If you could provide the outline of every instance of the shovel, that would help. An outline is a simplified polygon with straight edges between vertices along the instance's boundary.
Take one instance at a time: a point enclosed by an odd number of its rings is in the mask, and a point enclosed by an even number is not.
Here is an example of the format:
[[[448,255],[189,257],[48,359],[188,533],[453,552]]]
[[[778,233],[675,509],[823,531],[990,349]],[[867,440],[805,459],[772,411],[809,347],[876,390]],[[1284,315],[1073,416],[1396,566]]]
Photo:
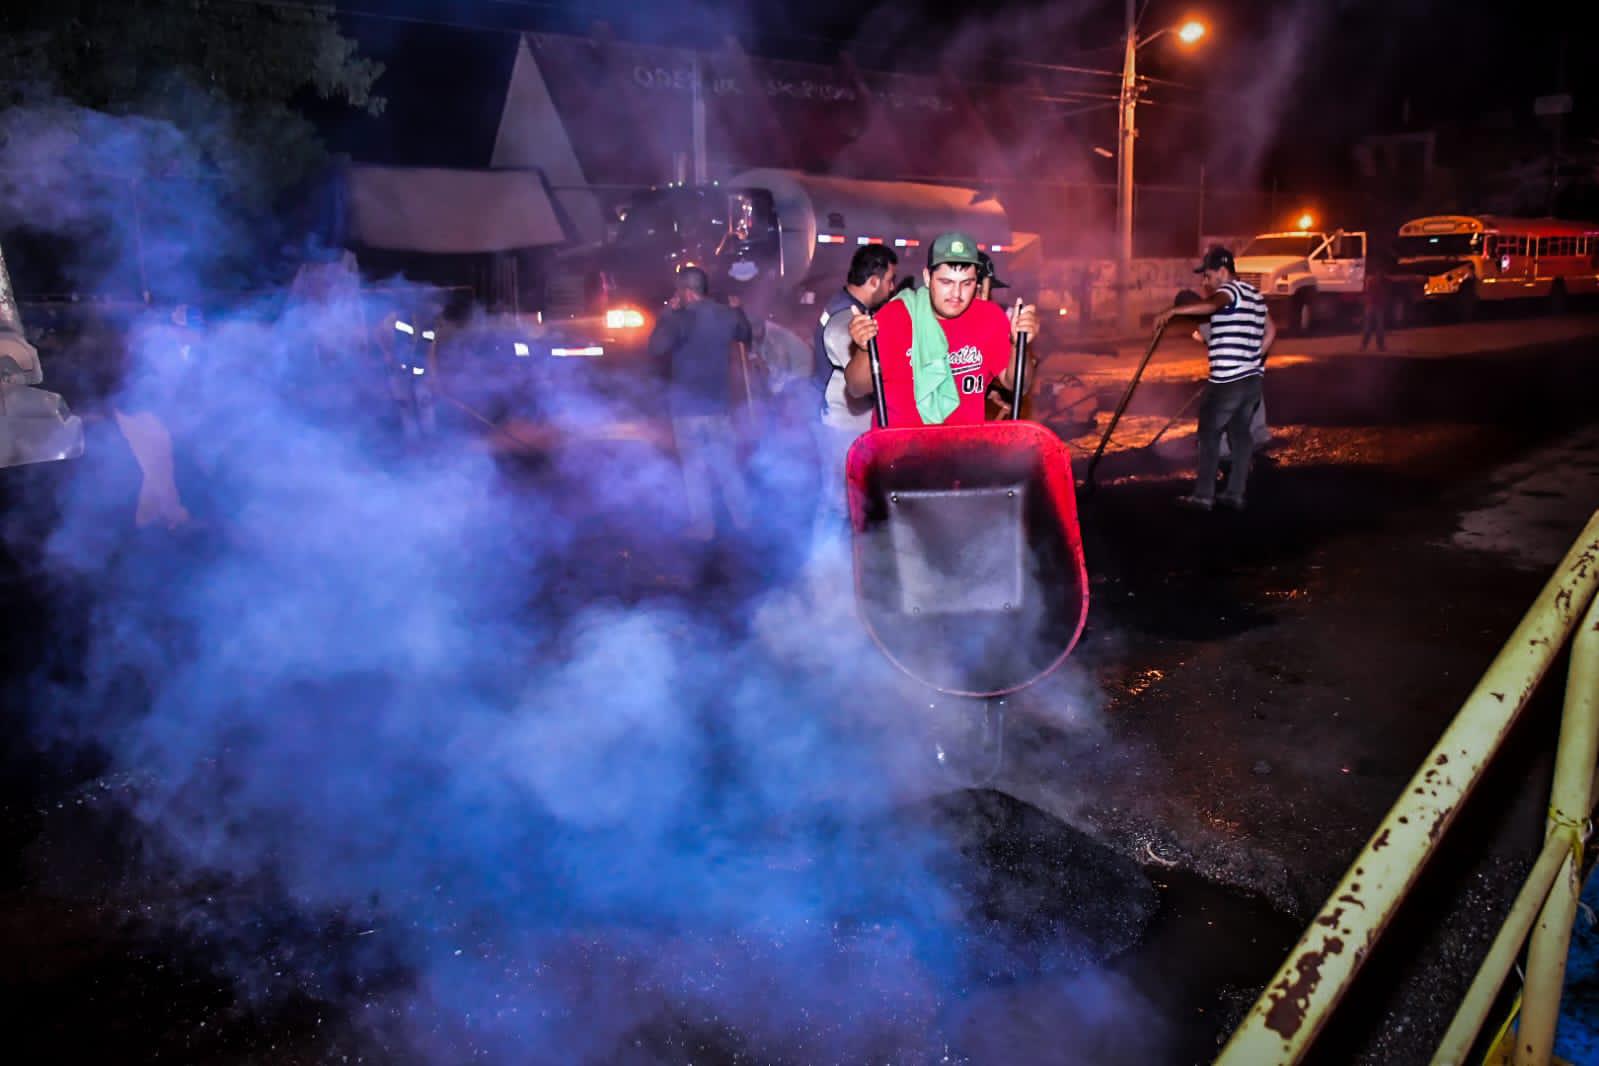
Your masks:
[[[1147,366],[1162,338],[1165,327],[1164,322],[1155,332],[1132,378],[1122,396],[1104,433],[1087,467],[1085,474],[1086,487],[1091,492],[1095,487],[1095,471],[1120,419],[1125,412]]]

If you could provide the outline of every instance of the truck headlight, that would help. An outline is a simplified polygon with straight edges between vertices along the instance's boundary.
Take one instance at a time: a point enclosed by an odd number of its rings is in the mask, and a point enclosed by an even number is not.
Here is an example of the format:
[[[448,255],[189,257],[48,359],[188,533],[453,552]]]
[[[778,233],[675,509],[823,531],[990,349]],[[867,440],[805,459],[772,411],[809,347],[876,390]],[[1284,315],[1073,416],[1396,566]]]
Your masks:
[[[1277,291],[1282,292],[1288,291],[1289,285],[1289,281],[1287,277],[1280,277],[1274,280],[1274,286]]]
[[[634,308],[607,309],[606,316],[606,329],[635,329],[644,327],[645,320],[642,312]]]

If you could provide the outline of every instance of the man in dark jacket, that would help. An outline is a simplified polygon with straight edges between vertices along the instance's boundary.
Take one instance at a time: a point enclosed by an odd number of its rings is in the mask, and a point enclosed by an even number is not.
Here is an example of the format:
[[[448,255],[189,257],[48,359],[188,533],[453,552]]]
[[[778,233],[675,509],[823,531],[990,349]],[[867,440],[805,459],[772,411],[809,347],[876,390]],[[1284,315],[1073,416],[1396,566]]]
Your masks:
[[[747,489],[738,458],[732,417],[731,360],[742,358],[751,338],[750,324],[742,312],[709,299],[707,274],[697,267],[688,267],[678,272],[672,310],[660,319],[649,341],[649,354],[667,366],[668,403],[685,484],[685,502],[693,538],[712,541],[716,531],[711,495],[713,485],[719,488],[724,506],[740,531],[748,527],[750,512]]]

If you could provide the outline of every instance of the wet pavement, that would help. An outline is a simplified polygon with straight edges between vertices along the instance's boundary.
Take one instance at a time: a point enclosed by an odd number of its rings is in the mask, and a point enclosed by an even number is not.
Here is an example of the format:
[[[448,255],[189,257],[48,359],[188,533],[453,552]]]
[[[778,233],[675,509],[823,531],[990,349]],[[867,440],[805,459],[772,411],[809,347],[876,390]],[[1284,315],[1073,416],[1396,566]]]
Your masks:
[[[1051,723],[1055,708],[1040,708],[1034,735],[1011,745],[1037,764],[1017,759],[1003,785],[1134,853],[1259,893],[1302,921],[1316,910],[1599,503],[1591,410],[1595,324],[1513,319],[1492,324],[1488,344],[1447,361],[1405,355],[1402,340],[1384,357],[1347,352],[1350,338],[1312,340],[1321,353],[1300,358],[1291,339],[1267,380],[1274,444],[1253,479],[1247,513],[1188,514],[1171,506],[1191,475],[1192,421],[1178,423],[1155,450],[1142,449],[1194,387],[1180,358],[1139,391],[1082,514],[1096,596],[1089,631],[1072,663],[1092,675],[1079,689],[1105,693],[1092,736]],[[1426,966],[1395,950],[1381,956],[1391,968],[1404,958],[1410,981],[1384,983],[1335,1021],[1327,1061],[1424,1061],[1470,976],[1467,960],[1486,945],[1540,840],[1562,667],[1558,665],[1458,832],[1472,844],[1427,881],[1407,916],[1428,915],[1405,941]],[[1130,371],[1125,359],[1101,377],[1100,429]],[[1078,432],[1072,442],[1080,456],[1098,443],[1096,432]],[[1501,351],[1506,335],[1551,342]]]
[[[1088,631],[1065,671],[1010,703],[1004,769],[986,789],[950,773],[946,787],[885,815],[892,836],[857,853],[889,856],[907,824],[950,845],[943,881],[959,887],[963,971],[929,990],[890,982],[865,1004],[817,998],[807,1030],[718,1013],[682,989],[643,996],[629,1050],[591,1061],[718,1062],[828,1061],[833,1047],[873,1048],[884,1062],[1205,1062],[1250,1003],[1542,585],[1550,552],[1564,548],[1599,502],[1594,322],[1495,321],[1489,341],[1443,361],[1451,334],[1395,335],[1388,358],[1357,355],[1339,338],[1286,347],[1267,384],[1275,438],[1243,513],[1189,514],[1172,506],[1191,476],[1192,424],[1179,421],[1155,449],[1140,448],[1193,394],[1193,351],[1157,361],[1081,509],[1093,594]],[[168,883],[126,815],[148,782],[103,773],[95,748],[53,740],[41,753],[22,689],[9,686],[3,776],[5,862],[0,917],[10,947],[0,984],[28,1019],[18,1049],[25,1059],[217,1062],[516,1060],[444,1019],[370,1013],[408,979],[404,945],[366,915],[301,906],[268,880]],[[1359,990],[1336,1018],[1318,1062],[1424,1062],[1541,837],[1557,691],[1539,698],[1369,969],[1385,978]],[[580,602],[601,588],[690,602],[709,573],[737,603],[738,571],[711,573],[678,548],[607,539],[599,518],[571,533],[583,551],[567,591]],[[72,646],[34,623],[79,609],[72,597],[45,608],[51,579],[27,556],[8,568],[7,677],[73,673]],[[578,933],[548,959],[586,974],[595,996],[640,996],[660,975],[615,941]],[[895,907],[893,894],[863,901],[858,929],[817,939],[843,968],[892,965],[903,945],[873,930],[874,906]],[[714,984],[719,968],[767,974],[773,945],[725,945],[715,966],[682,947],[682,972]],[[1095,364],[1056,358],[1044,374],[1080,374],[1108,412],[1129,370],[1127,355]],[[752,849],[798,885],[811,873],[763,829]],[[915,728],[926,695],[904,683],[904,717]],[[1097,434],[1061,423],[1081,462]],[[597,435],[622,449],[651,435],[643,431]],[[864,881],[893,887],[893,871]]]

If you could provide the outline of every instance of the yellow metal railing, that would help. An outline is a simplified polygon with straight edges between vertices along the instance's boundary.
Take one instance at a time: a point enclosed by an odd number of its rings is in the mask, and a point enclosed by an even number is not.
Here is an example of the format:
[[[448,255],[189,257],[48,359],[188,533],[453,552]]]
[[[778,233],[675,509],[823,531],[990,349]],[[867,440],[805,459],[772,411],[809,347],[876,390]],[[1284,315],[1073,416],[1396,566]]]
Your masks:
[[[1545,848],[1435,1056],[1434,1063],[1459,1063],[1471,1047],[1524,940],[1532,934],[1515,1055],[1517,1065],[1549,1062],[1573,917],[1580,888],[1579,875],[1599,748],[1599,519],[1596,513],[1406,788],[1216,1060],[1219,1066],[1251,1066],[1298,1062],[1304,1057],[1358,970],[1581,618],[1573,644]]]

